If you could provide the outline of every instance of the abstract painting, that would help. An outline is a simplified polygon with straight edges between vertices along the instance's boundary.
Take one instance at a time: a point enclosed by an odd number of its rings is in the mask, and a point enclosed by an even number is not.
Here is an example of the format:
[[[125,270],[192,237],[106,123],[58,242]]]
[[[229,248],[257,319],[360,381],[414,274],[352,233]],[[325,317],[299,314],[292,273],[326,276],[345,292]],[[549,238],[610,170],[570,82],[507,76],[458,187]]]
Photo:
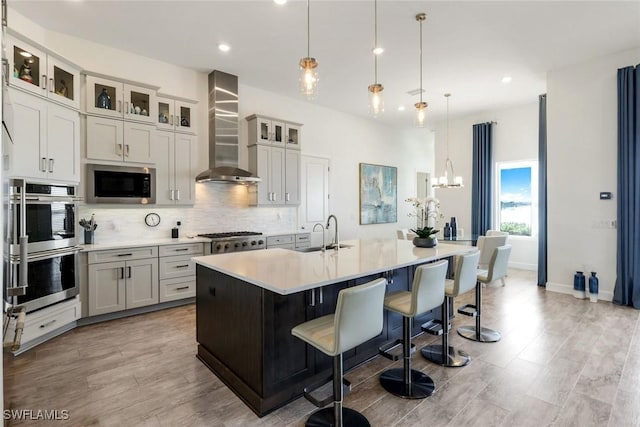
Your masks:
[[[369,224],[392,223],[397,222],[397,168],[395,167],[360,163],[360,224]]]

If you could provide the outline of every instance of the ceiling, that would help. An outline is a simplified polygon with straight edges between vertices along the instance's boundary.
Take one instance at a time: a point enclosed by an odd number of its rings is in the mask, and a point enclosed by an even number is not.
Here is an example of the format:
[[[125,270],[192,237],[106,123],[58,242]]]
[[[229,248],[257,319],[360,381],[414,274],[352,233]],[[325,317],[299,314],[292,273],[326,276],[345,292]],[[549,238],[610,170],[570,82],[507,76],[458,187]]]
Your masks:
[[[603,55],[640,47],[640,1],[470,1],[402,1],[378,0],[378,38],[385,51],[378,61],[378,81],[384,85],[385,113],[376,120],[391,126],[409,127],[413,125],[413,105],[420,97],[406,93],[420,87],[419,25],[415,18],[416,13],[425,12],[429,16],[423,25],[423,99],[429,103],[428,126],[443,118],[446,110],[444,93],[449,92],[451,117],[482,111],[535,102],[538,95],[546,91],[546,72]],[[281,7],[270,0],[254,1],[59,1],[9,0],[9,5],[24,16],[46,28],[204,72],[216,69],[238,75],[243,84],[297,98],[298,60],[306,55],[306,1],[291,1]],[[319,94],[314,103],[368,118],[367,86],[373,83],[373,60],[374,4],[372,0],[346,1],[313,0],[310,4],[310,54],[319,61]],[[220,42],[228,43],[232,49],[224,54],[216,48]],[[500,83],[504,75],[512,76],[511,84]],[[407,111],[399,112],[398,105],[404,105]]]

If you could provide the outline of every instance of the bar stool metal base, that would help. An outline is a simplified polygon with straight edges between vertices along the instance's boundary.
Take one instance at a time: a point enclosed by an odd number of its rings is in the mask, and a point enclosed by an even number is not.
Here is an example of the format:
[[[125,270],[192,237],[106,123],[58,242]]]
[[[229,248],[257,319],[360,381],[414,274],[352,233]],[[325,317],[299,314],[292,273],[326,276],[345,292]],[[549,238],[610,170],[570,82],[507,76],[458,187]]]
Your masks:
[[[445,357],[442,345],[430,345],[424,347],[421,351],[422,355],[428,360],[437,364],[448,367],[459,367],[466,366],[471,360],[469,354],[461,350],[457,350],[452,346],[448,346],[448,351]]]
[[[498,342],[501,338],[501,334],[497,331],[484,327],[480,327],[480,332],[478,335],[476,326],[461,326],[457,331],[459,335],[470,340],[481,342]]]
[[[405,385],[405,380],[404,369],[400,368],[395,368],[384,371],[380,377],[380,382],[383,388],[390,393],[402,398],[413,399],[421,399],[431,396],[435,390],[435,383],[429,376],[419,371],[411,369],[411,381],[410,385]]]
[[[308,427],[331,427],[336,426],[335,420],[334,409],[333,407],[328,407],[317,411],[310,415],[305,424]],[[370,424],[365,416],[358,412],[352,409],[343,407],[342,409],[343,425],[351,427],[370,427]]]

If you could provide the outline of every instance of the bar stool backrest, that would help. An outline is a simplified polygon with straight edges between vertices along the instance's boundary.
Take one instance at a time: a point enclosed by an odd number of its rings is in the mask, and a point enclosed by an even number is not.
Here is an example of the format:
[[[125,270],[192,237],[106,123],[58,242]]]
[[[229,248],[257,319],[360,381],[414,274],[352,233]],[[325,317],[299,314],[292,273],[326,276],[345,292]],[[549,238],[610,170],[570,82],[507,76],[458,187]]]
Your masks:
[[[480,258],[478,264],[482,268],[486,268],[490,261],[493,254],[495,248],[502,246],[506,244],[507,234],[502,236],[478,236],[477,246],[480,253]]]
[[[445,282],[448,265],[448,260],[443,260],[438,262],[419,266],[415,271],[412,285],[411,306],[409,316],[414,317],[441,305],[444,300],[444,292]]]
[[[508,267],[508,262],[512,246],[510,245],[504,245],[495,249],[492,257],[490,262],[487,277],[487,283],[494,281],[506,276]]]
[[[454,297],[464,293],[474,288],[477,282],[477,273],[478,263],[480,256],[480,251],[476,251],[463,255],[457,256],[456,267],[454,275],[454,282],[453,293],[447,296]]]
[[[379,335],[383,327],[384,296],[386,289],[386,279],[380,278],[370,282],[341,290],[338,295],[334,324],[335,341],[335,348],[333,356],[343,353],[370,339]]]

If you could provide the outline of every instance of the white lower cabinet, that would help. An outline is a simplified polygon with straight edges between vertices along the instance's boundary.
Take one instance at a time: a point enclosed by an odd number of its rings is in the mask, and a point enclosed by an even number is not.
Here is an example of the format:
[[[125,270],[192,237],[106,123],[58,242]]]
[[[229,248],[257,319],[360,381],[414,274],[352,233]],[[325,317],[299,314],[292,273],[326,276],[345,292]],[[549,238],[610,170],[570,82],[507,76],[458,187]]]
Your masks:
[[[195,297],[196,270],[195,265],[191,258],[195,256],[199,256],[204,254],[204,247],[203,243],[191,243],[185,244],[168,245],[160,247],[159,269],[160,273],[160,302],[164,302],[191,297]]]
[[[31,347],[29,343],[45,335],[58,330],[62,332],[74,326],[68,326],[79,319],[81,315],[81,307],[79,297],[61,302],[26,315],[21,341],[22,345],[18,352],[19,353]],[[15,325],[13,319],[6,335],[13,338]]]
[[[266,249],[276,248],[289,249],[293,250],[298,249],[302,249],[310,247],[310,233],[298,233],[294,234],[280,235],[267,236]]]
[[[157,247],[150,247],[131,250],[118,250],[98,251],[90,253],[88,269],[88,315],[92,316],[155,304],[159,303],[158,288],[158,268]],[[123,261],[101,262],[95,262],[101,260],[119,259]]]

